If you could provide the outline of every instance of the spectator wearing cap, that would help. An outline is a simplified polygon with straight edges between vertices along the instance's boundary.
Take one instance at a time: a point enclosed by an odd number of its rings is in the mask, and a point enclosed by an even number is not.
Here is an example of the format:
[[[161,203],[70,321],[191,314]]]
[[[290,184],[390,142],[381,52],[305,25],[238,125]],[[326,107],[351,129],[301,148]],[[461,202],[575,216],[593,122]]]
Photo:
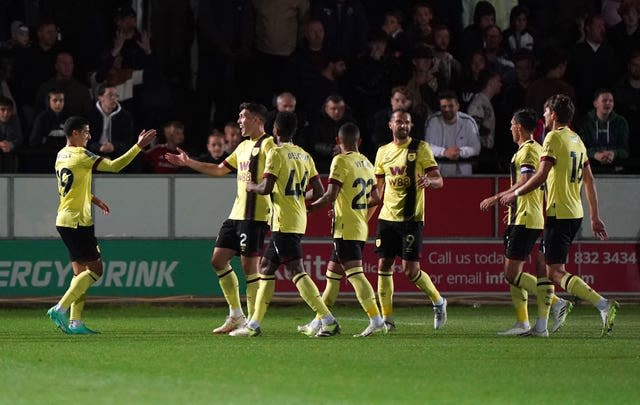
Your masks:
[[[439,89],[439,84],[432,65],[433,55],[431,48],[423,45],[415,48],[412,52],[411,59],[412,75],[406,85],[410,92],[413,101],[414,111],[420,116],[425,117],[437,110],[438,102],[437,96]]]
[[[11,23],[11,37],[6,41],[0,44],[0,49],[14,51],[23,48],[27,48],[30,44],[29,29],[22,21],[16,20]]]

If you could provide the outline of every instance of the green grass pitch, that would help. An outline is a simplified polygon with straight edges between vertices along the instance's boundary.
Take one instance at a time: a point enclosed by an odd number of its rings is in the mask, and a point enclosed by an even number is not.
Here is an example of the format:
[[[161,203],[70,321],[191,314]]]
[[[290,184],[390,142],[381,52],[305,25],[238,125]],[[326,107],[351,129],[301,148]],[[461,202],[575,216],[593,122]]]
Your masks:
[[[449,323],[443,330],[433,331],[433,316],[430,307],[398,307],[395,316],[398,329],[393,334],[363,338],[352,338],[366,326],[365,316],[357,305],[337,306],[334,311],[344,329],[342,335],[334,338],[308,338],[295,332],[295,326],[309,320],[312,312],[304,306],[272,306],[263,324],[263,335],[256,338],[236,338],[212,335],[211,330],[223,321],[226,311],[221,305],[211,308],[151,306],[93,306],[89,298],[85,312],[88,326],[103,332],[94,336],[65,336],[45,316],[46,308],[12,309],[0,308],[0,404],[68,404],[72,403],[157,404],[379,404],[512,404],[521,403],[630,404],[640,402],[640,306],[622,305],[612,337],[599,338],[600,320],[597,311],[588,305],[576,306],[562,330],[548,338],[497,337],[495,332],[513,324],[512,309],[507,306],[449,306]],[[535,319],[535,306],[530,306],[531,316]]]

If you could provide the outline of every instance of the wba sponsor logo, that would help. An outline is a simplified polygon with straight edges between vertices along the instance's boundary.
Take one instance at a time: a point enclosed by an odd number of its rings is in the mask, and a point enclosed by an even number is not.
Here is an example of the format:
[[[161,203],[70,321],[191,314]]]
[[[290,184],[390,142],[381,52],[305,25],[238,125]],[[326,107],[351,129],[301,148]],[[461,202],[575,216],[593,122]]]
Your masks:
[[[393,166],[389,168],[392,175],[394,176],[405,175],[406,173],[406,166],[402,166],[398,167]]]

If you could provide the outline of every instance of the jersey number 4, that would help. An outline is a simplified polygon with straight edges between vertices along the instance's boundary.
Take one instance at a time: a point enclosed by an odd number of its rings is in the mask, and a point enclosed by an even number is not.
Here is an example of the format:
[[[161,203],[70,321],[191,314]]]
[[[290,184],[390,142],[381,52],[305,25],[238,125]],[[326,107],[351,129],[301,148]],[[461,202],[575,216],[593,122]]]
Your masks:
[[[295,183],[296,171],[291,169],[285,189],[285,195],[290,196],[298,197],[302,195],[306,190],[306,186],[308,174],[308,171],[305,171],[303,177],[299,183]]]

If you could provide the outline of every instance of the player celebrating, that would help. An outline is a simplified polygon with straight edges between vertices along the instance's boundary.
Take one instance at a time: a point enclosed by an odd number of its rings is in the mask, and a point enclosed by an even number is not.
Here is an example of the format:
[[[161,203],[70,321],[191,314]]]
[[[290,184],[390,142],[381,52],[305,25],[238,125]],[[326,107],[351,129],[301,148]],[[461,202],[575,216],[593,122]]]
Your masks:
[[[383,205],[379,215],[376,244],[378,259],[378,291],[382,314],[389,330],[396,329],[392,318],[393,274],[392,267],[397,256],[402,257],[402,268],[405,275],[432,300],[434,312],[434,329],[441,329],[447,322],[447,300],[442,298],[427,273],[421,270],[419,261],[421,248],[424,216],[424,189],[435,189],[443,187],[443,181],[432,151],[427,143],[409,136],[413,124],[409,112],[397,110],[392,113],[389,123],[393,137],[393,141],[379,148],[375,160],[375,172],[379,192],[383,197]]]
[[[190,158],[187,153],[178,148],[179,154],[166,154],[165,158],[172,164],[189,167],[202,173],[212,176],[222,176],[237,170],[237,193],[229,218],[223,223],[218,235],[212,256],[211,263],[218,277],[219,283],[229,307],[229,314],[222,326],[212,330],[216,334],[226,334],[245,325],[246,319],[240,303],[238,279],[230,264],[232,257],[240,253],[242,267],[246,280],[246,294],[248,317],[252,316],[259,278],[258,269],[260,255],[268,227],[270,204],[266,196],[246,192],[246,184],[263,176],[267,152],[276,146],[272,137],[264,132],[264,126],[267,110],[263,105],[252,103],[241,103],[238,121],[244,137],[248,137],[220,164],[205,163]]]
[[[537,260],[537,279],[531,275],[522,271],[525,260],[531,251],[544,226],[544,220],[542,208],[543,198],[543,189],[538,189],[518,198],[514,206],[509,206],[508,225],[504,237],[506,260],[504,270],[506,278],[510,285],[510,291],[517,319],[513,327],[497,334],[502,335],[520,335],[528,333],[530,329],[527,304],[529,293],[537,296],[538,317],[548,318],[550,304],[554,321],[552,332],[559,330],[573,306],[570,302],[553,295],[550,302],[545,301],[547,287],[550,283],[542,260]],[[513,155],[510,167],[511,181],[509,189],[483,200],[480,204],[480,209],[484,211],[498,202],[502,196],[522,186],[536,171],[539,165],[542,148],[532,137],[537,123],[537,113],[530,109],[522,109],[515,112],[511,121],[511,133],[514,141],[518,146],[517,152]]]
[[[599,216],[597,193],[585,146],[579,136],[569,128],[575,110],[571,99],[565,95],[556,95],[549,98],[544,105],[545,126],[551,130],[545,137],[539,170],[526,183],[501,197],[501,204],[513,204],[517,196],[523,196],[537,189],[546,181],[547,192],[546,219],[544,231],[545,255],[547,271],[550,278],[571,294],[591,303],[600,311],[602,322],[602,335],[609,334],[612,330],[619,304],[615,301],[605,299],[577,276],[568,273],[565,269],[569,248],[582,222],[583,211],[580,191],[584,182],[589,207],[592,231],[599,239],[604,240],[608,238],[605,226]],[[547,318],[539,318],[530,332],[532,336],[548,337]],[[544,293],[546,303],[550,301],[555,289],[550,282]]]
[[[47,314],[59,329],[66,333],[83,335],[97,333],[86,327],[82,321],[82,317],[87,291],[103,274],[103,267],[100,250],[97,242],[91,210],[92,203],[99,207],[107,215],[110,211],[109,206],[91,193],[92,170],[107,172],[118,172],[130,163],[142,149],[148,145],[156,135],[156,130],[143,131],[139,134],[137,143],[121,156],[113,161],[96,155],[85,148],[90,137],[89,122],[84,118],[75,116],[67,119],[63,128],[67,141],[66,146],[58,152],[55,167],[60,199],[56,221],[56,228],[69,252],[74,276],[69,287],[59,302],[48,310]],[[71,322],[68,324],[66,312],[71,307]]]
[[[380,201],[374,182],[373,166],[367,158],[358,151],[360,140],[360,130],[355,124],[348,123],[341,126],[336,140],[340,148],[341,153],[333,158],[330,170],[328,191],[308,207],[310,212],[326,205],[333,204],[334,216],[333,230],[334,248],[326,273],[327,284],[323,296],[323,301],[330,307],[335,303],[340,287],[340,280],[344,274],[355,290],[357,298],[369,318],[369,325],[354,337],[365,337],[377,333],[386,333],[387,329],[376,303],[373,289],[364,274],[362,259],[362,251],[368,235],[368,221]],[[312,335],[321,326],[317,318],[308,324],[297,327],[300,332],[307,335]]]
[[[280,265],[285,265],[293,276],[292,280],[305,301],[319,316],[322,326],[315,336],[326,337],[337,335],[340,331],[340,326],[322,300],[318,288],[304,270],[301,239],[305,232],[307,219],[305,201],[307,185],[311,186],[308,197],[315,198],[322,195],[323,187],[318,175],[314,162],[310,155],[300,147],[292,143],[292,138],[296,131],[297,125],[296,115],[291,112],[279,112],[275,118],[274,133],[278,140],[278,146],[268,152],[262,183],[258,184],[254,182],[247,182],[246,192],[272,196],[273,208],[272,238],[260,264],[261,277],[256,302],[256,310],[246,325],[229,333],[230,336],[245,337],[253,337],[261,334],[260,326],[275,290],[275,272]]]

